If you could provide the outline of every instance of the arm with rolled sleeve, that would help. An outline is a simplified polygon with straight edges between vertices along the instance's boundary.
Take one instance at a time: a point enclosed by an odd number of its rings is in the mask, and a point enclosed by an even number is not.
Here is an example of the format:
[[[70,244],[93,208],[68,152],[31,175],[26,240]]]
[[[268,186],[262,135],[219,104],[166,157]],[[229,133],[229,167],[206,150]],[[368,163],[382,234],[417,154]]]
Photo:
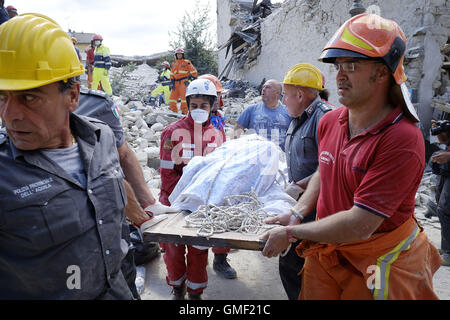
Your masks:
[[[244,110],[236,122],[235,126],[233,130],[233,137],[235,138],[239,138],[240,136],[244,131],[244,129],[248,129],[250,126],[251,115],[253,111],[253,106],[250,106],[245,109]]]
[[[159,169],[161,177],[161,188],[159,200],[162,204],[166,205],[170,205],[168,198],[175,187],[177,183],[181,177],[182,171],[177,170],[178,165],[175,164],[175,159],[172,159],[172,152],[176,144],[172,139],[172,130],[166,128],[161,134],[160,157],[160,169]]]

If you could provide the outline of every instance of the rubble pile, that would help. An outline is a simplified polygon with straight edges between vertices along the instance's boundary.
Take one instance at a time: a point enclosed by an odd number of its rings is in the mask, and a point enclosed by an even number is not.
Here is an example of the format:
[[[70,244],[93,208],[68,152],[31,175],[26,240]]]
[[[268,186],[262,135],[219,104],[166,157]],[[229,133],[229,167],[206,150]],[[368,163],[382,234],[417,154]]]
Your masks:
[[[234,125],[237,119],[245,108],[249,105],[257,103],[261,101],[260,94],[260,90],[249,83],[249,81],[237,80],[223,80],[222,83],[225,90],[223,91],[224,105],[223,110],[228,123]]]
[[[118,108],[126,140],[135,154],[143,170],[145,179],[149,188],[156,189],[160,188],[160,178],[158,170],[159,166],[160,148],[160,139],[162,130],[169,124],[181,118],[181,114],[177,114],[157,108],[145,105],[139,101],[129,101],[127,97],[121,96],[113,96],[114,102]]]
[[[421,183],[416,194],[415,201],[415,215],[420,225],[425,228],[428,236],[433,238],[433,234],[436,239],[440,239],[441,225],[438,217],[436,211],[435,193],[436,185],[438,177],[430,172],[425,172],[422,179]],[[434,244],[440,248],[440,241]]]
[[[436,109],[450,113],[450,87],[446,87],[446,92],[442,95],[434,97],[432,100],[431,106]]]
[[[436,109],[450,113],[450,82],[449,78],[450,62],[450,42],[441,47],[441,52],[443,55],[443,62],[441,70],[441,77],[440,81],[436,81],[434,87],[438,88],[441,87],[446,90],[437,90],[437,93],[441,93],[443,94],[438,94],[432,99],[431,106]]]
[[[251,5],[247,2],[243,2],[236,0],[230,4],[232,15],[228,24],[233,27],[234,31],[227,42],[219,46],[218,50],[226,49],[225,59],[231,51],[231,57],[219,76],[220,79],[223,76],[227,77],[232,69],[237,70],[248,66],[257,59],[261,52],[261,21],[271,14],[274,8],[280,7],[280,4],[272,4],[270,0],[264,0],[256,6],[256,1]]]
[[[133,64],[118,68],[114,67],[110,69],[111,86],[113,87],[113,95],[124,96],[132,100],[136,100],[143,101],[148,100],[148,90],[154,88],[159,75],[157,70],[144,63],[137,66]]]

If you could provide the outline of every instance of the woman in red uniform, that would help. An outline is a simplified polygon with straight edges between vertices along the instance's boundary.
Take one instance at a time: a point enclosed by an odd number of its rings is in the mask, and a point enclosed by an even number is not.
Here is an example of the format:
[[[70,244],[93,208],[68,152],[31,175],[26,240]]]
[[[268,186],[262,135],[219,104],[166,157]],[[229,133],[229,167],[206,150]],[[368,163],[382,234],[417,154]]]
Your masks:
[[[185,165],[195,156],[203,156],[211,152],[223,143],[223,135],[210,123],[211,110],[217,98],[216,88],[210,80],[204,79],[198,79],[191,82],[186,91],[186,98],[189,112],[187,116],[171,124],[163,130],[161,137],[160,158],[161,187],[160,202],[169,206],[169,197],[181,177]],[[166,278],[168,285],[173,286],[173,299],[185,299],[186,286],[189,299],[201,299],[201,295],[207,286],[208,278],[206,268],[208,256],[208,248],[162,243],[161,247],[165,250],[164,259],[168,273]]]

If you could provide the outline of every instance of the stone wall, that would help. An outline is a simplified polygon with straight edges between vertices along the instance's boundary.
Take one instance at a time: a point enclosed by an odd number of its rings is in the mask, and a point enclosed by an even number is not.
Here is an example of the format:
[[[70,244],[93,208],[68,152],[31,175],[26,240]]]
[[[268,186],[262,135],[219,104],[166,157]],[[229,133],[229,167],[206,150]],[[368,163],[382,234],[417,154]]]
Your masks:
[[[334,77],[329,65],[317,61],[323,47],[342,23],[350,17],[349,10],[354,2],[350,0],[287,0],[261,23],[261,53],[256,60],[240,69],[233,70],[228,78],[249,80],[254,85],[260,84],[263,78],[283,79],[284,75],[290,67],[299,62],[308,62],[317,66],[326,76],[326,87],[330,92],[330,102],[339,106]],[[448,0],[381,0],[377,1],[361,0],[368,12],[376,13],[386,18],[395,20],[406,34],[408,59],[405,64],[405,70],[408,77],[407,84],[417,98],[415,102],[424,127],[424,133],[428,130],[433,110],[430,106],[433,97],[445,90],[449,73],[441,68],[444,58],[441,50],[448,40],[450,27],[450,5]],[[225,43],[234,29],[230,22],[236,25],[236,0],[218,0],[218,44]],[[224,60],[225,50],[219,52],[219,72],[222,71],[229,57]]]

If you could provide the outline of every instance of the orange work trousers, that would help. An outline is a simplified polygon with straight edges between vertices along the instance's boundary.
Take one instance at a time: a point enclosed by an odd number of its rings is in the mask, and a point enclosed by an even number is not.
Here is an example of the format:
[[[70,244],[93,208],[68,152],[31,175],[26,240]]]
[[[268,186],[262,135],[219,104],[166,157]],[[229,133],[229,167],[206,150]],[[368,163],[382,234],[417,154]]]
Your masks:
[[[433,275],[441,265],[442,261],[438,251],[431,243],[413,216],[398,228],[389,232],[373,234],[368,240],[342,244],[327,244],[313,243],[304,239],[296,248],[298,254],[306,259],[302,272],[302,285],[299,299],[312,300],[368,299],[385,300],[389,299],[410,300],[424,300],[439,299],[434,292],[432,279]]]
[[[171,111],[177,113],[178,109],[177,105],[178,99],[181,99],[181,106],[180,106],[182,114],[186,114],[188,113],[188,109],[186,101],[186,91],[187,85],[186,87],[185,83],[187,79],[179,81],[175,81],[174,88],[175,89],[171,91],[169,102],[169,106]]]

